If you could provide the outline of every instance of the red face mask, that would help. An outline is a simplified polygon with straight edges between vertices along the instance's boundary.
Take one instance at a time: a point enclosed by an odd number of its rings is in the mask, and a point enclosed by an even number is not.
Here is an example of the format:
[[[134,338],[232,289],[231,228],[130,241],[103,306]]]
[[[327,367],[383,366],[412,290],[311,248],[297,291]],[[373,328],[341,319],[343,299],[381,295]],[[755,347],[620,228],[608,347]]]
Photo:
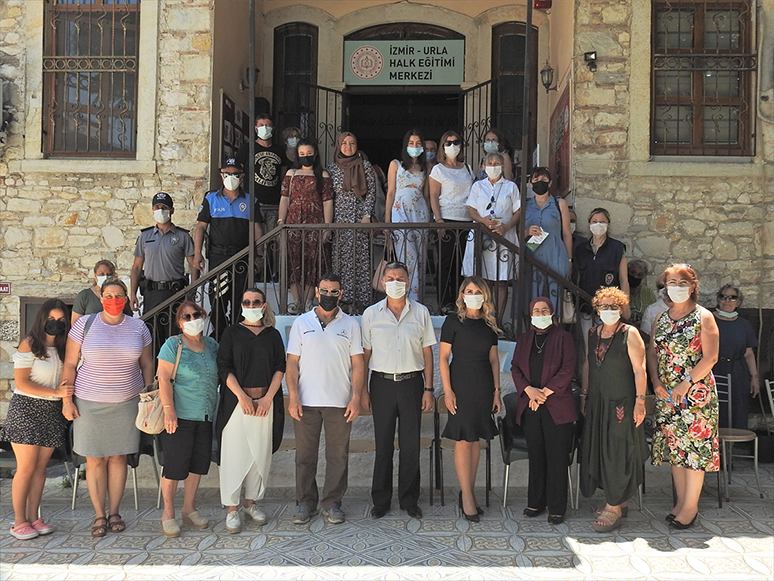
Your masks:
[[[126,302],[126,298],[108,298],[102,300],[103,308],[106,313],[111,316],[116,316],[122,313]]]

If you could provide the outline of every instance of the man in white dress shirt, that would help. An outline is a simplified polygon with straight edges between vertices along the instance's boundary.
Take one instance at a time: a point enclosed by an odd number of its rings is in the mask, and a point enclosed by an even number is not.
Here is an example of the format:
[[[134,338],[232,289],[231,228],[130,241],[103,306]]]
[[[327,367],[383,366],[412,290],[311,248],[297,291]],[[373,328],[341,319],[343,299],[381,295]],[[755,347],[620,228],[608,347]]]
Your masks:
[[[392,495],[394,440],[397,419],[399,443],[399,473],[398,496],[400,506],[413,518],[422,518],[422,513],[417,504],[420,490],[419,444],[422,412],[433,408],[433,363],[432,346],[437,342],[428,310],[425,306],[407,297],[406,292],[409,281],[408,269],[405,264],[395,262],[387,265],[383,279],[387,298],[367,308],[362,317],[363,344],[366,368],[371,370],[370,393],[363,389],[363,403],[366,410],[372,404],[376,447],[372,491],[372,517],[377,519],[389,512]]]
[[[318,500],[329,523],[338,524],[345,522],[345,515],[341,507],[341,501],[348,485],[348,460],[351,423],[361,412],[361,391],[364,385],[364,368],[360,328],[356,320],[341,311],[337,304],[341,294],[341,279],[337,274],[330,273],[323,276],[316,290],[319,306],[297,318],[290,331],[287,352],[286,379],[289,395],[288,412],[294,420],[296,443],[296,500],[298,508],[293,523],[304,524],[317,514]],[[320,500],[316,480],[319,443],[323,425],[325,429],[325,453],[327,465],[323,494]]]

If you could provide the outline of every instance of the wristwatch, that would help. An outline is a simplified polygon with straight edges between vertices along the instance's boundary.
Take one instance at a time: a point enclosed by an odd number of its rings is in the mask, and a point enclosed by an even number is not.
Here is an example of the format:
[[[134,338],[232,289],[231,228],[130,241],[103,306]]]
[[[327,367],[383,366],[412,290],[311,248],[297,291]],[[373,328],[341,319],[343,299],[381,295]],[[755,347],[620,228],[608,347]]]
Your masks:
[[[426,387],[424,389],[424,392],[428,392],[433,393],[435,389]]]
[[[691,374],[686,374],[683,380],[689,382],[691,386],[695,385],[695,383],[692,379],[690,375]]]

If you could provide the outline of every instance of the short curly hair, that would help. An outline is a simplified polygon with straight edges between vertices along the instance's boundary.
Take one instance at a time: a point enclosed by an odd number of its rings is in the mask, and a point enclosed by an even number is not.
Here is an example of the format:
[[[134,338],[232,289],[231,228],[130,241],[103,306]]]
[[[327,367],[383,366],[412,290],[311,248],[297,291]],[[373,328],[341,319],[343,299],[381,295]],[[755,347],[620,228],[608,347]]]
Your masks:
[[[617,287],[601,287],[595,294],[592,300],[592,306],[597,310],[601,304],[608,304],[613,303],[622,308],[629,304],[629,296]]]

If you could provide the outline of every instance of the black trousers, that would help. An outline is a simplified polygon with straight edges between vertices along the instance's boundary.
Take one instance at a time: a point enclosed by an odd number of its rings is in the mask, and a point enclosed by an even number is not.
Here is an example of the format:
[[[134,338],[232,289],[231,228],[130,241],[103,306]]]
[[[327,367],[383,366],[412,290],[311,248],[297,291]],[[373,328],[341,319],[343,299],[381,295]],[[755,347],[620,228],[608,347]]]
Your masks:
[[[574,426],[572,422],[558,425],[552,419],[546,405],[540,405],[537,411],[532,411],[529,407],[523,412],[522,423],[528,448],[529,459],[528,496],[528,507],[541,509],[547,506],[550,515],[564,515],[567,507],[568,481],[567,470]]]
[[[168,337],[180,333],[180,330],[176,324],[175,319],[175,314],[177,306],[175,304],[168,315],[167,311],[160,313],[153,319],[149,319],[146,323],[153,338],[154,351],[156,355]],[[147,288],[143,294],[143,313],[147,313],[174,295],[178,291],[172,290],[154,290]]]
[[[441,307],[454,304],[457,298],[460,284],[463,279],[461,273],[462,263],[470,229],[462,230],[446,230],[439,240],[440,256],[438,274],[438,283],[439,303]],[[461,221],[447,220],[445,221],[454,224],[469,223]]]
[[[240,301],[247,284],[248,270],[247,260],[238,262],[221,274],[221,276],[210,284],[211,322],[214,327],[213,336],[219,341],[226,328],[231,324],[236,323],[241,315],[241,305]],[[211,251],[209,257],[209,270],[213,269],[229,259],[233,255],[221,254]]]
[[[370,382],[370,395],[372,405],[376,447],[372,489],[372,499],[375,506],[388,508],[392,499],[394,442],[397,419],[398,424],[399,452],[399,468],[398,493],[399,505],[403,510],[417,505],[420,489],[420,449],[421,407],[424,384],[424,380],[422,375],[404,381],[396,382],[372,375]]]

